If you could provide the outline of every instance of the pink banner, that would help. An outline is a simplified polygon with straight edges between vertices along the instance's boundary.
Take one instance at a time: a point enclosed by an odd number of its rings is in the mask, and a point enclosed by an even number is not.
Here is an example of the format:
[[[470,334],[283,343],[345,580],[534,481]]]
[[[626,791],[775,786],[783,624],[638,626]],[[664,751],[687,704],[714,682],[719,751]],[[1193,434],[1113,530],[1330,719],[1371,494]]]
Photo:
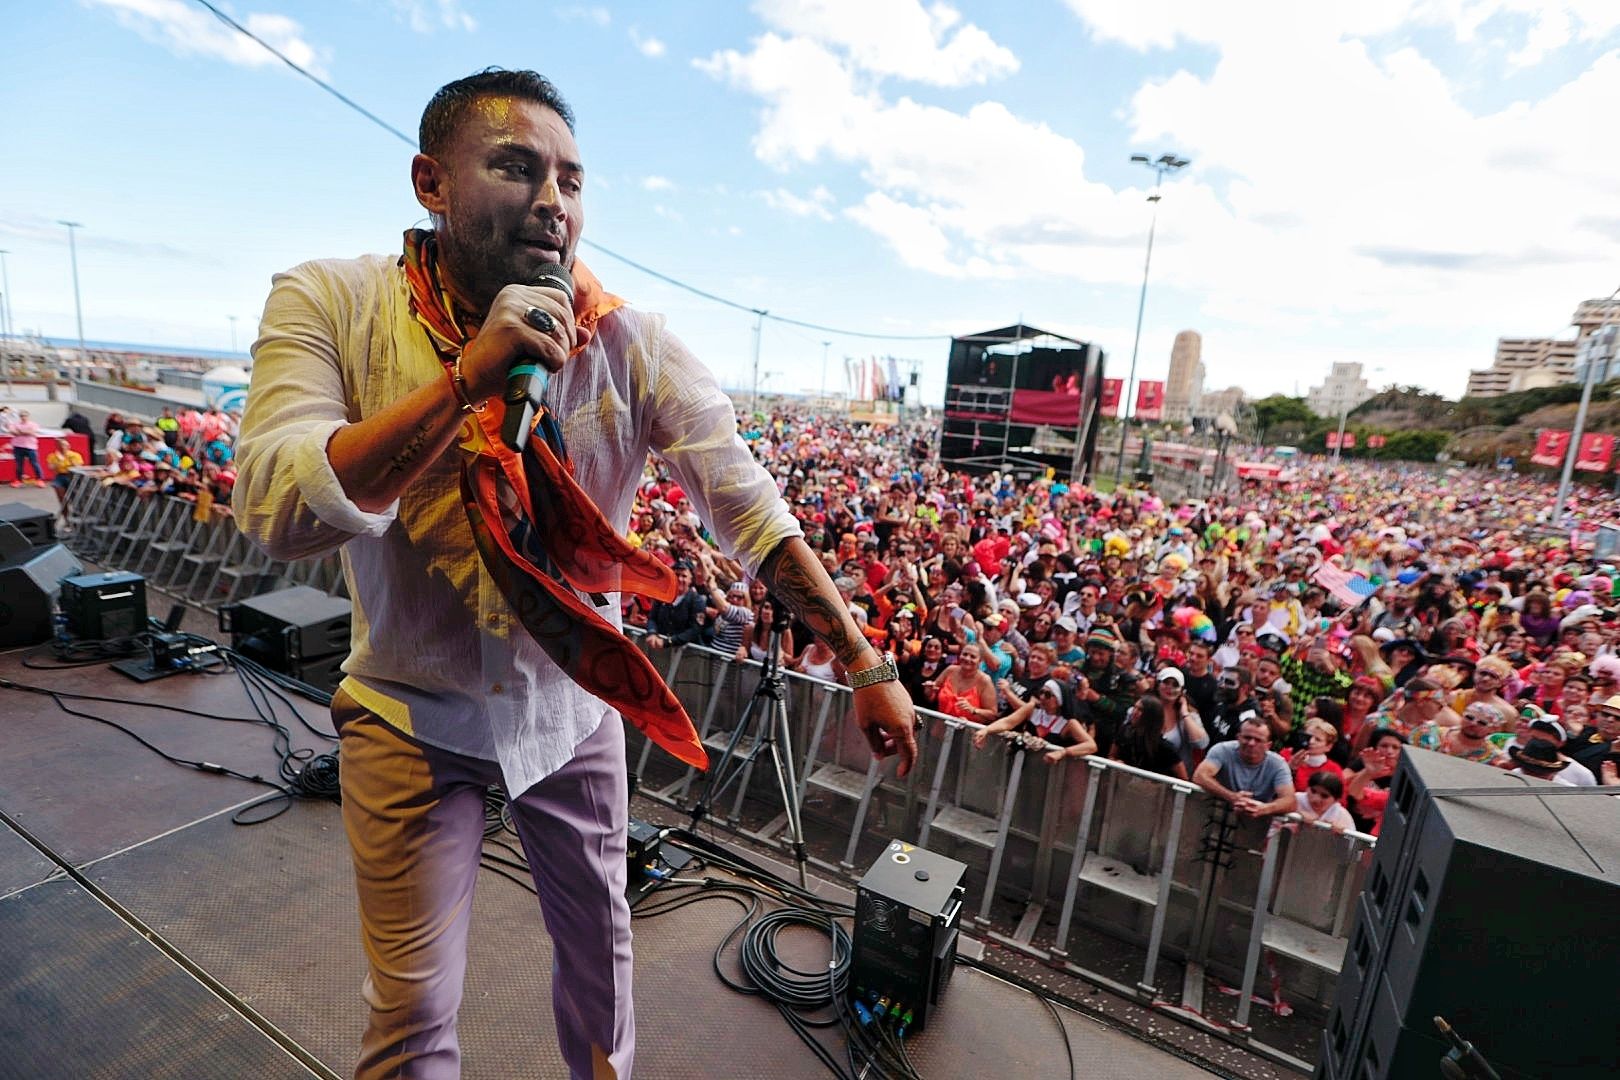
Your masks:
[[[1538,434],[1534,450],[1531,456],[1532,463],[1544,466],[1556,466],[1562,463],[1572,434],[1568,430],[1541,429]]]
[[[1123,380],[1104,378],[1102,382],[1101,399],[1101,411],[1103,415],[1110,417],[1117,417],[1123,392]]]
[[[1163,419],[1164,393],[1164,381],[1144,381],[1139,384],[1135,410],[1135,414],[1138,420],[1158,421]]]
[[[1037,425],[1049,425],[1073,429],[1079,427],[1081,398],[1077,395],[1065,392],[1020,389],[1013,392],[1010,417],[1014,423]]]
[[[1612,435],[1588,432],[1583,434],[1577,452],[1575,468],[1590,471],[1606,471],[1610,463],[1616,438]]]

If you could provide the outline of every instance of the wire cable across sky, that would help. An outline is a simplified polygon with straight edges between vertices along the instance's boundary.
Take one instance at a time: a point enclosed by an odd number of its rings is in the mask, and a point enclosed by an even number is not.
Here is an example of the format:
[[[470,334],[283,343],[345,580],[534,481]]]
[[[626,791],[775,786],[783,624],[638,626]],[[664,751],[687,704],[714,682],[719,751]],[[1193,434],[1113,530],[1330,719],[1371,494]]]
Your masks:
[[[670,285],[713,302],[769,320],[835,335],[873,340],[908,341],[942,341],[951,338],[946,334],[903,335],[854,330],[823,325],[775,314],[766,309],[725,298],[651,268],[589,239],[581,238],[581,243],[613,259]],[[208,0],[195,1],[230,29],[253,41],[287,66],[354,111],[415,150],[418,144],[415,139],[369,110],[290,58],[227,14]]]

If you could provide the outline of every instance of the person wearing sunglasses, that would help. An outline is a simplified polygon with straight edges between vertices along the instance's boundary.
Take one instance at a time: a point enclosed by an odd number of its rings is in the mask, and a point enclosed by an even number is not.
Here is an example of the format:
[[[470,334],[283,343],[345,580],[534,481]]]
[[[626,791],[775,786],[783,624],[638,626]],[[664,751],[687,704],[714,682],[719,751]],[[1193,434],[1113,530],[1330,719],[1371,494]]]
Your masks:
[[[1511,726],[1517,711],[1506,695],[1509,681],[1516,673],[1504,658],[1488,657],[1475,665],[1471,688],[1456,691],[1449,702],[1451,710],[1463,716],[1475,704],[1487,706],[1497,715],[1496,727]]]

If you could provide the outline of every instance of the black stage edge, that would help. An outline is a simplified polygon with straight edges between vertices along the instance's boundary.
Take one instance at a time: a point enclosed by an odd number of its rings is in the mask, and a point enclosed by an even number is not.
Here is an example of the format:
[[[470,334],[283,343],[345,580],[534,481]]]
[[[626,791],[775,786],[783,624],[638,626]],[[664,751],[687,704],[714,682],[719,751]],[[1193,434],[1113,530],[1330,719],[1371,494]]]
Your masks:
[[[303,801],[267,825],[233,826],[231,810],[261,796],[254,785],[170,766],[119,732],[63,713],[48,698],[0,689],[0,723],[8,749],[0,758],[0,811],[39,844],[0,827],[0,1075],[35,1080],[180,1076],[199,1080],[349,1074],[365,1016],[359,989],[364,970],[347,848],[337,806]],[[766,1002],[725,990],[711,968],[713,951],[741,913],[731,903],[707,901],[636,923],[637,1076],[659,1080],[705,1077],[815,1078],[829,1075]],[[466,987],[459,1026],[466,1078],[565,1077],[556,1046],[550,1006],[550,945],[535,898],[514,883],[484,874],[475,895]],[[909,1048],[917,1069],[930,1080],[979,1075],[1066,1076],[1069,1068],[1057,1022],[1037,998],[998,978],[965,968],[957,970],[928,1029]],[[262,727],[162,712],[162,702],[227,717],[247,712],[242,690],[233,678],[184,676],[139,688],[101,666],[49,672],[29,670],[16,650],[0,655],[0,677],[119,698],[122,704],[82,707],[111,715],[166,748],[248,771],[274,771],[269,732]],[[1060,1006],[1080,1076],[1193,1078],[1212,1074],[1114,1027]],[[825,963],[826,940],[807,931],[783,934],[783,951],[809,968]],[[1269,1078],[1296,1075],[1248,1061],[1222,1074]],[[300,702],[303,715],[330,730],[323,709]],[[638,798],[631,813],[654,818],[659,807]],[[840,886],[820,880],[817,892],[848,895]],[[294,727],[299,745],[325,745]]]

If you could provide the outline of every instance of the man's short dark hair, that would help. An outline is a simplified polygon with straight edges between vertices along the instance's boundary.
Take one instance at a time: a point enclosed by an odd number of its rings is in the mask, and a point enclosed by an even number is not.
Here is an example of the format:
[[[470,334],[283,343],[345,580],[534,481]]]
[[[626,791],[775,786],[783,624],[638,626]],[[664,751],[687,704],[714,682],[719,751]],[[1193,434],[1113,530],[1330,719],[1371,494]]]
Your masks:
[[[1264,719],[1257,716],[1245,716],[1240,723],[1240,729],[1243,727],[1253,727],[1265,732],[1269,741],[1272,734],[1269,723]]]
[[[419,151],[435,158],[443,153],[471,105],[482,98],[503,97],[536,102],[555,111],[572,132],[574,128],[574,115],[556,86],[543,76],[531,70],[514,71],[492,67],[447,84],[433,95],[423,112],[419,127]]]

